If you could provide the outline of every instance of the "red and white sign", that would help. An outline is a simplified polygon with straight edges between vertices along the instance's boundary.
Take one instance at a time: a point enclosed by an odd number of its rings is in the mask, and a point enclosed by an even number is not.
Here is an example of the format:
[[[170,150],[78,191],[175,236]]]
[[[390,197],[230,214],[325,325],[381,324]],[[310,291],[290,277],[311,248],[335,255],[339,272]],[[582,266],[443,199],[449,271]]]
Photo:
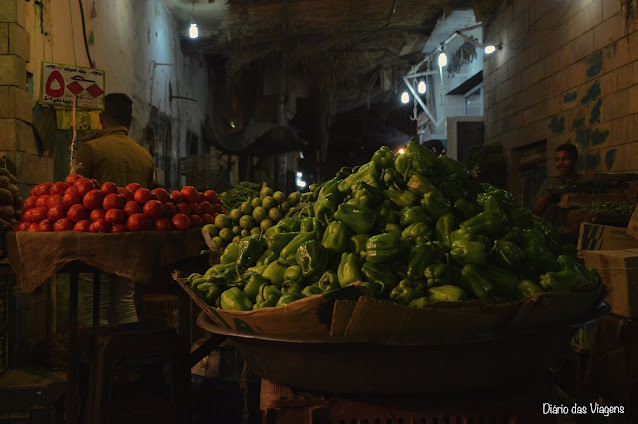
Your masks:
[[[73,102],[73,96],[76,95],[76,107],[83,109],[100,110],[104,108],[104,92],[105,72],[102,70],[62,64],[42,62],[42,70],[41,97],[43,103],[50,104],[71,106]]]

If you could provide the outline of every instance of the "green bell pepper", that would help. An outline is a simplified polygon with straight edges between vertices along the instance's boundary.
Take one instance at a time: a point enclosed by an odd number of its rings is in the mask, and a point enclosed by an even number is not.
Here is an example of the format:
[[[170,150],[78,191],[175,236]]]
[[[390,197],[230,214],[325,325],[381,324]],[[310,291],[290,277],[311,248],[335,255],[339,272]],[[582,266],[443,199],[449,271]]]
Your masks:
[[[279,254],[285,246],[291,242],[298,235],[304,233],[296,232],[292,232],[288,233],[281,233],[271,234],[270,236],[266,236],[266,242],[268,249],[275,252]]]
[[[376,216],[374,210],[366,207],[359,207],[347,204],[340,204],[334,215],[334,218],[344,223],[356,233],[368,233],[374,226]]]
[[[452,268],[446,264],[441,263],[439,264],[432,264],[427,266],[424,271],[424,276],[428,287],[432,287],[451,284],[452,280]]]
[[[393,302],[405,305],[409,304],[410,301],[416,298],[424,296],[426,292],[426,288],[423,282],[419,282],[412,280],[408,279],[404,279],[399,282],[399,284],[392,289],[390,293],[390,298]]]
[[[277,303],[282,294],[278,287],[270,284],[262,284],[256,297],[256,301],[252,309],[259,309],[267,307],[274,307]]]
[[[282,295],[295,294],[300,294],[304,287],[300,283],[288,280],[286,280],[282,285],[281,290],[280,290]]]
[[[414,154],[418,155],[420,160],[426,168],[429,170],[435,166],[437,161],[436,155],[430,150],[424,147],[419,143],[415,141],[410,141],[407,145],[405,149],[405,153],[410,154]]]
[[[222,309],[227,310],[234,310],[245,311],[252,310],[253,306],[253,302],[249,298],[242,290],[237,287],[233,287],[221,293],[221,302],[220,304]]]
[[[300,267],[304,278],[311,279],[314,277],[318,277],[325,271],[328,261],[328,251],[323,247],[319,241],[315,240],[309,240],[304,243],[297,249],[296,256],[296,262]]]
[[[459,284],[466,292],[471,293],[478,298],[487,301],[491,301],[494,294],[494,285],[483,275],[478,267],[472,264],[466,264],[461,271],[459,280]]]
[[[250,301],[255,301],[256,297],[259,292],[259,289],[262,284],[268,283],[267,279],[261,275],[253,273],[248,278],[244,287],[244,293],[252,300]]]
[[[223,288],[216,284],[212,283],[210,283],[211,285],[203,296],[205,303],[211,306],[214,306],[216,301],[221,295],[224,290]]]
[[[336,210],[336,207],[334,203],[326,198],[317,200],[313,205],[314,214],[316,221],[326,223],[333,219],[334,214]]]
[[[407,275],[410,279],[417,280],[422,280],[424,277],[424,272],[427,266],[433,262],[435,253],[431,245],[423,244],[418,244],[412,248],[408,257]]]
[[[371,161],[361,166],[358,171],[343,179],[338,185],[339,191],[343,193],[351,191],[352,188],[357,182],[362,181],[374,187],[377,187],[380,179],[380,170],[376,167],[375,163]]]
[[[481,208],[475,203],[465,199],[459,198],[454,203],[453,208],[455,214],[465,220],[469,219],[481,212]]]
[[[367,281],[373,282],[381,286],[379,294],[389,291],[396,286],[399,280],[399,276],[389,267],[383,264],[374,264],[366,261],[361,267],[361,270]]]
[[[442,301],[451,302],[462,301],[467,299],[467,295],[463,289],[457,286],[448,284],[429,288],[426,293],[428,298],[431,302],[438,302]]]
[[[349,238],[349,244],[348,251],[353,252],[359,255],[366,250],[366,242],[371,237],[367,234],[357,234]]]
[[[488,236],[493,236],[503,230],[505,228],[501,215],[496,212],[482,212],[477,215],[461,223],[459,227],[467,229],[470,233]]]
[[[492,247],[488,253],[488,262],[491,262],[499,266],[505,267],[514,270],[518,270],[525,260],[525,252],[513,242],[505,240],[495,240]]]
[[[299,265],[292,265],[287,268],[286,269],[284,275],[284,280],[289,280],[295,282],[300,282],[303,280],[303,276],[302,269]]]
[[[441,180],[454,174],[464,177],[466,177],[470,174],[467,168],[463,163],[444,155],[441,155],[437,157],[436,163],[434,167],[436,172],[436,174],[440,176]]]
[[[483,267],[481,270],[481,274],[489,280],[493,285],[495,294],[502,300],[511,300],[516,297],[518,288],[518,276],[513,272],[504,268],[494,267]]]
[[[280,288],[285,280],[285,272],[288,266],[281,265],[277,260],[268,265],[264,271],[262,275],[264,278],[268,279],[271,283],[277,287]]]
[[[576,272],[569,269],[563,269],[556,272],[548,272],[540,276],[540,286],[544,289],[550,291],[565,291],[570,290],[576,287],[580,284],[580,278]]]
[[[384,199],[381,204],[381,206],[377,215],[375,225],[378,228],[382,228],[386,225],[390,223],[396,223],[398,219],[397,218],[397,213],[394,206],[392,201],[388,199]]]
[[[391,261],[395,258],[402,252],[401,245],[401,237],[396,233],[381,233],[383,234],[376,235],[369,238],[366,243],[366,261],[373,263],[386,263]]]
[[[421,308],[427,304],[430,303],[428,296],[421,296],[423,297],[416,298],[411,300],[408,304],[408,306],[419,308]]]
[[[196,290],[199,285],[206,283],[210,283],[210,281],[209,281],[199,274],[197,274],[201,276],[200,277],[196,277],[191,280],[189,286],[194,290]]]
[[[226,247],[223,253],[220,258],[220,264],[235,263],[239,256],[239,245],[235,243],[229,243]]]
[[[457,241],[451,244],[450,256],[457,264],[462,265],[470,264],[477,265],[484,265],[486,262],[486,255],[485,248],[482,242],[478,241]]]
[[[529,280],[521,280],[518,285],[518,291],[521,298],[527,298],[533,296],[534,294],[543,292],[543,290],[538,284],[533,281]]]
[[[516,206],[509,212],[507,217],[511,225],[521,228],[531,228],[533,225],[533,217],[530,209],[524,206]]]
[[[434,254],[434,260],[440,262],[447,262],[446,255],[449,251],[449,247],[438,241],[429,241],[424,243],[432,247]]]
[[[327,200],[336,205],[340,203],[343,199],[343,194],[339,190],[338,186],[342,180],[336,177],[330,180],[326,181],[322,186],[317,197],[317,201]]]
[[[296,253],[299,247],[304,243],[308,241],[316,238],[317,233],[313,232],[307,233],[300,233],[294,236],[294,238],[281,250],[280,255],[280,259],[286,263],[290,265],[295,264],[296,257]]]
[[[432,231],[430,227],[427,223],[421,222],[417,222],[406,227],[401,233],[401,238],[406,241],[416,244],[420,244],[428,242],[433,237]]]
[[[260,256],[257,260],[255,266],[259,267],[270,264],[272,262],[277,260],[279,256],[279,252],[270,249],[266,249]]]
[[[407,190],[398,190],[394,188],[390,188],[383,191],[387,198],[400,207],[416,205],[418,203],[418,199],[417,195]]]
[[[374,153],[371,159],[371,163],[372,161],[378,169],[382,169],[390,167],[394,164],[395,155],[387,146],[383,146]]]
[[[464,176],[456,174],[452,174],[442,180],[440,184],[440,188],[443,194],[448,198],[456,200],[461,199],[467,199],[469,195],[466,186],[467,180],[467,176]]]
[[[277,222],[276,226],[281,227],[284,231],[285,232],[296,232],[300,231],[300,222],[298,219],[290,218],[283,218]]]
[[[300,222],[300,231],[303,232],[311,232],[315,230],[315,222],[314,218],[310,217],[305,217],[307,218],[302,218]]]
[[[596,270],[591,270],[582,265],[578,260],[572,257],[565,255],[560,255],[557,259],[558,264],[564,269],[572,270],[579,278],[579,282],[582,284],[591,286],[592,288],[597,287],[600,283],[600,276]]]
[[[314,295],[320,294],[324,294],[323,293],[322,289],[313,284],[313,285],[306,286],[301,292],[302,296],[307,297]]]
[[[421,204],[435,220],[438,220],[441,216],[452,212],[453,211],[452,206],[449,200],[442,194],[440,190],[434,188],[422,197]]]
[[[344,287],[356,281],[361,280],[361,276],[359,270],[358,258],[357,254],[344,252],[341,257],[337,272],[338,281],[340,286]]]
[[[409,179],[407,183],[407,189],[411,192],[420,197],[432,190],[433,186],[430,180],[426,177],[422,175],[418,174],[413,174]]]
[[[406,227],[414,223],[420,222],[431,223],[432,219],[426,210],[421,206],[407,206],[401,209],[399,222],[402,227]]]
[[[446,246],[451,247],[451,234],[454,229],[454,216],[451,212],[447,214],[443,215],[437,220],[435,227],[436,240],[441,242]]]
[[[384,169],[382,177],[383,178],[384,186],[387,188],[393,187],[398,189],[404,185],[403,178],[399,172],[392,166]],[[393,161],[394,163],[394,158]]]
[[[340,286],[338,278],[337,273],[331,270],[326,270],[322,275],[317,283],[312,284],[316,286],[324,293],[338,289]]]
[[[256,235],[242,238],[239,244],[239,255],[237,261],[237,265],[242,268],[246,268],[255,265],[257,260],[263,252],[265,250],[262,244],[258,239]]]
[[[387,223],[383,228],[383,233],[396,233],[400,235],[401,235],[403,230],[398,224],[394,223]]]
[[[298,293],[292,293],[294,294],[283,295],[279,298],[275,306],[280,307],[280,306],[284,306],[295,301],[303,298],[304,297],[301,293],[297,294]]]
[[[322,239],[322,246],[330,252],[341,254],[347,249],[350,236],[350,230],[342,221],[332,221],[327,226]]]

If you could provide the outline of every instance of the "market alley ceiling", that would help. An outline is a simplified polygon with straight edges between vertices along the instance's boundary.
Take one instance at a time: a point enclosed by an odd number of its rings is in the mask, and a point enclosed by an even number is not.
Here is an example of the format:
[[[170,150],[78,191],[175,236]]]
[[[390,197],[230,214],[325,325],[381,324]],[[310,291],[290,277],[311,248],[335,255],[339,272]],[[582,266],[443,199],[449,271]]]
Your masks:
[[[395,88],[404,74],[424,57],[422,50],[438,20],[455,9],[474,9],[477,15],[491,12],[497,0],[242,0],[162,0],[184,30],[182,46],[185,52],[201,53],[224,62],[227,78],[237,78],[249,65],[273,63],[289,72],[299,72],[318,85],[313,88],[333,90],[337,102],[355,107]],[[188,23],[194,19],[200,28],[200,38],[192,41],[185,36]]]

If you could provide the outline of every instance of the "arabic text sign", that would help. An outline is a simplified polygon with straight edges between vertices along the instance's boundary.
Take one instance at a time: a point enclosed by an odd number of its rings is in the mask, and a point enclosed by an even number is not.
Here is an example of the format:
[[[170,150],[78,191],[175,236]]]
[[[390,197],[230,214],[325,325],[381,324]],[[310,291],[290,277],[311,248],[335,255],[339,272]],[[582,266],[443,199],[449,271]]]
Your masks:
[[[103,70],[45,62],[43,61],[41,91],[42,102],[46,104],[51,104],[71,106],[73,102],[73,95],[76,95],[76,107],[86,109],[103,109],[104,105],[104,88],[105,74]]]

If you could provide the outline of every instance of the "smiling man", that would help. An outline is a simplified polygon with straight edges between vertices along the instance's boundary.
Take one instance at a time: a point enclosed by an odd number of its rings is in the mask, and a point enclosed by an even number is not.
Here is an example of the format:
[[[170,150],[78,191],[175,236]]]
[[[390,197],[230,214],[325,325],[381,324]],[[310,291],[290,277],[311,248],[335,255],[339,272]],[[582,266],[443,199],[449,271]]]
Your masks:
[[[559,220],[560,216],[557,203],[559,199],[557,194],[550,189],[564,186],[581,178],[581,175],[577,173],[576,166],[578,159],[578,150],[576,146],[571,144],[561,144],[556,148],[555,163],[555,167],[559,173],[559,177],[550,177],[545,180],[538,191],[535,204],[531,211],[537,215],[542,216],[549,222],[554,225],[559,225]]]

